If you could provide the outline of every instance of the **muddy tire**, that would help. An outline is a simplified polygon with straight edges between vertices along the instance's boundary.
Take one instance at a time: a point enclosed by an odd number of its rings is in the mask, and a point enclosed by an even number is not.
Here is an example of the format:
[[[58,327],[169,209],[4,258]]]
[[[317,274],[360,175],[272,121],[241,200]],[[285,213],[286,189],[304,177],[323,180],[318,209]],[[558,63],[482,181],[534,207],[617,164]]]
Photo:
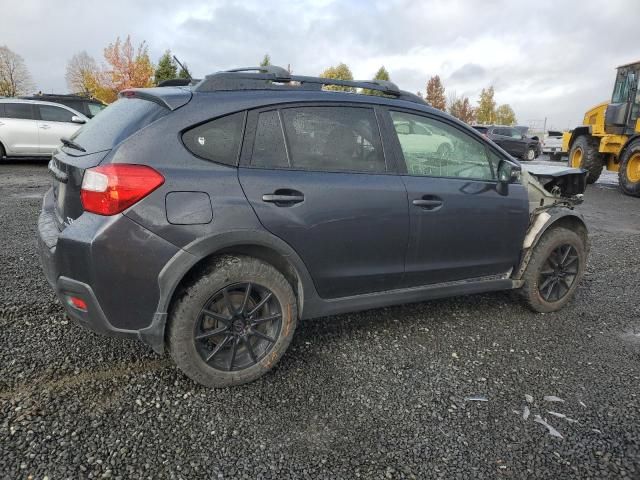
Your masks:
[[[618,174],[620,187],[625,194],[637,197],[640,197],[640,140],[634,140],[627,148],[621,158],[620,167]]]
[[[272,369],[289,346],[297,324],[297,303],[292,287],[281,273],[271,265],[255,258],[245,256],[225,255],[209,265],[202,274],[183,290],[171,310],[168,327],[167,340],[170,354],[177,365],[188,377],[201,384],[210,387],[222,387],[247,383],[260,377]]]
[[[552,227],[546,231],[534,247],[532,256],[523,277],[524,283],[519,292],[528,306],[532,310],[545,313],[559,310],[570,301],[584,273],[587,254],[583,238],[576,232],[560,227]]]
[[[580,135],[574,142],[569,152],[568,165],[575,168],[581,168],[587,171],[587,184],[594,184],[600,176],[604,166],[604,159],[602,154],[598,152],[599,141],[596,139],[587,135]]]

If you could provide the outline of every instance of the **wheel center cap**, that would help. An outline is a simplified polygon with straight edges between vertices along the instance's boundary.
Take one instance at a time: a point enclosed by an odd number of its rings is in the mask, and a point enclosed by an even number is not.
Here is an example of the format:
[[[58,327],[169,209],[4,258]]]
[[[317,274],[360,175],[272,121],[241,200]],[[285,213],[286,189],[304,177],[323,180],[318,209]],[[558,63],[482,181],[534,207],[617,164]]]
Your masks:
[[[233,322],[233,328],[234,332],[239,334],[243,332],[245,328],[245,324],[243,320],[239,319]]]

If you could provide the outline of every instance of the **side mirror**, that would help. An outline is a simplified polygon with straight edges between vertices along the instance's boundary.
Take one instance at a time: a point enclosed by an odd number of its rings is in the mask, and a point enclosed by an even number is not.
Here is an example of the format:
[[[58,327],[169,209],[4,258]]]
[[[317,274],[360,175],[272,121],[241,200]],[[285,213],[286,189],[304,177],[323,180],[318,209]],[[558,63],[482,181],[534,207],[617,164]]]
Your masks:
[[[72,115],[71,122],[74,123],[81,124],[85,124],[86,122],[84,119],[78,116],[74,115],[73,117]]]
[[[496,189],[500,195],[507,195],[509,190],[509,184],[518,182],[520,178],[521,170],[520,166],[507,160],[501,160],[498,167],[498,181]]]

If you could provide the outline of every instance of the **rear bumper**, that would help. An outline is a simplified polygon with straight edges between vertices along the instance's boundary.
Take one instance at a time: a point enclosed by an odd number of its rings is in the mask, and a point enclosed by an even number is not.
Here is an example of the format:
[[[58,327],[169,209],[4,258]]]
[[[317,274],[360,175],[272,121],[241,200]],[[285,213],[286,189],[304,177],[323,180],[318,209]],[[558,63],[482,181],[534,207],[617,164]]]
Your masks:
[[[124,216],[104,217],[88,214],[84,214],[62,231],[58,230],[53,207],[53,196],[50,190],[45,196],[38,222],[38,244],[41,263],[46,277],[70,318],[82,326],[103,335],[139,338],[157,351],[162,351],[166,313],[156,311],[160,300],[158,281],[159,272],[178,249]],[[86,308],[80,309],[72,304],[69,297],[77,297],[85,303]]]

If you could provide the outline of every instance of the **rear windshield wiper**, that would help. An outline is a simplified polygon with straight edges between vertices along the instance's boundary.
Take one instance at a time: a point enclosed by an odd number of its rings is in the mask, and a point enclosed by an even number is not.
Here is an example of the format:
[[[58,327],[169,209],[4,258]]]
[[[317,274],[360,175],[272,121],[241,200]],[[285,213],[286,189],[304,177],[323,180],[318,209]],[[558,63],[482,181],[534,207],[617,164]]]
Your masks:
[[[85,149],[77,143],[69,139],[65,138],[60,139],[64,146],[65,146],[78,150],[82,152],[86,152],[86,149]]]

